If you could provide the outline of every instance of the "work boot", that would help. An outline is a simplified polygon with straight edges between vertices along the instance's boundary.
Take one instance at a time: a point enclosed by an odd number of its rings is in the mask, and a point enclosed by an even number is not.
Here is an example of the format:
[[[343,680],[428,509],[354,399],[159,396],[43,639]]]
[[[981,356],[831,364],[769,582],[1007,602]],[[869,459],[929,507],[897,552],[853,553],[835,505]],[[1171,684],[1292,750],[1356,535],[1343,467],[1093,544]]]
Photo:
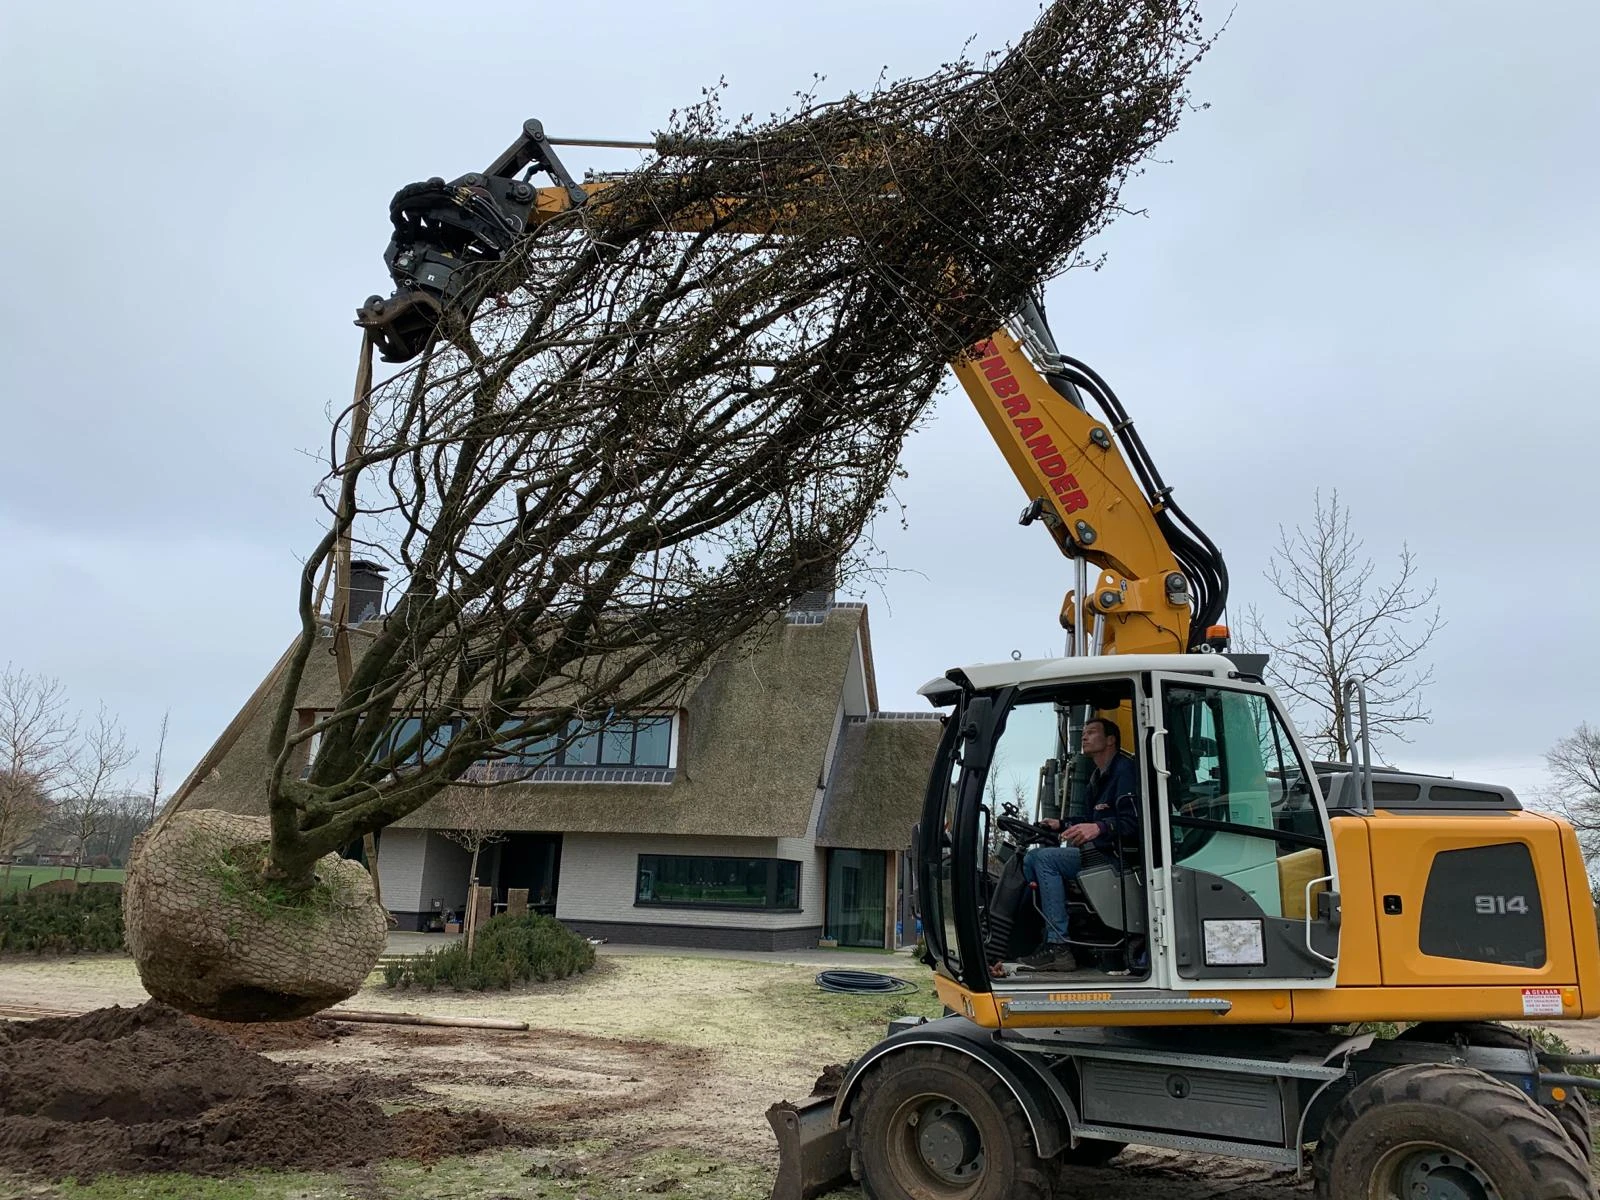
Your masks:
[[[1048,943],[1038,951],[1019,960],[1020,969],[1041,972],[1065,973],[1077,970],[1077,963],[1069,947],[1063,943]]]

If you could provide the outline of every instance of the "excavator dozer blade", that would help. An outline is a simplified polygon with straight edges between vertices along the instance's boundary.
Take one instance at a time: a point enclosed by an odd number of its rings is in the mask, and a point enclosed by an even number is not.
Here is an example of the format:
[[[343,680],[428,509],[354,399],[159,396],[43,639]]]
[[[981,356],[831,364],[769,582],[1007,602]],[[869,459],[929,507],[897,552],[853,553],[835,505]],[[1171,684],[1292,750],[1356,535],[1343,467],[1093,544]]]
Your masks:
[[[810,1200],[851,1183],[850,1152],[844,1135],[848,1122],[838,1128],[833,1127],[833,1096],[815,1096],[798,1104],[785,1101],[773,1105],[766,1114],[779,1142],[780,1161],[770,1200]]]

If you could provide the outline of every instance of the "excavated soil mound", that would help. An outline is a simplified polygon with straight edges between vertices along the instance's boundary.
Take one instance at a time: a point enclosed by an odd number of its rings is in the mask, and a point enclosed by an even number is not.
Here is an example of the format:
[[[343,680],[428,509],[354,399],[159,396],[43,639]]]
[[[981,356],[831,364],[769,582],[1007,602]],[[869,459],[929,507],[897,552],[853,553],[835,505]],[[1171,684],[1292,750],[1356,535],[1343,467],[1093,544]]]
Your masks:
[[[302,1081],[293,1066],[276,1063],[249,1049],[236,1034],[226,1034],[153,1001],[135,1009],[108,1008],[77,1017],[0,1023],[0,1176],[23,1171],[57,1178],[69,1174],[84,1178],[103,1172],[169,1170],[209,1173],[259,1167],[322,1169],[357,1166],[386,1157],[429,1159],[528,1140],[491,1115],[435,1109],[386,1114],[370,1098],[365,1077],[327,1083]],[[307,1039],[330,1035],[303,1022],[280,1036]]]

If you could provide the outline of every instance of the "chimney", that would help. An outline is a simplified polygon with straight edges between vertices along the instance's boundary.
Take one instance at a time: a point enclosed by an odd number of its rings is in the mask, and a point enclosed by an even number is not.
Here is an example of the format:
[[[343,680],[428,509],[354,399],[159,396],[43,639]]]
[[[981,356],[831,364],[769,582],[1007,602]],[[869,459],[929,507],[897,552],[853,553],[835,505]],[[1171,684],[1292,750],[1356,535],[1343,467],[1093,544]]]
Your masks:
[[[835,600],[838,567],[833,562],[814,568],[811,579],[807,581],[809,585],[790,605],[790,612],[825,612]]]
[[[349,606],[348,623],[359,624],[382,616],[387,568],[377,563],[365,560],[355,560],[350,563],[349,581]]]

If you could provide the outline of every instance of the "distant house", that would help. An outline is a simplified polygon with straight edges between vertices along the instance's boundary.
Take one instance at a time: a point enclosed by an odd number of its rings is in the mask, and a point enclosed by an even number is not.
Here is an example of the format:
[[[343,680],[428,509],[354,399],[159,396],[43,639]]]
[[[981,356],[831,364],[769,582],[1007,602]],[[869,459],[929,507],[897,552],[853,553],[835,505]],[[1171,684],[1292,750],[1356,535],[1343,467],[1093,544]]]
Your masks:
[[[465,905],[470,855],[440,830],[484,822],[469,815],[488,810],[506,839],[481,850],[479,877],[502,903],[509,888],[528,888],[531,902],[585,933],[619,942],[745,949],[794,949],[828,936],[851,946],[894,947],[915,941],[908,850],[940,729],[936,712],[879,713],[866,606],[814,592],[778,622],[751,654],[729,654],[708,669],[679,709],[620,715],[496,789],[455,788],[380,834],[378,860],[383,900],[404,929],[421,929]],[[267,724],[276,699],[270,696],[221,756],[183,806],[263,814]],[[332,655],[314,655],[298,697],[302,728],[333,706],[337,688]]]

